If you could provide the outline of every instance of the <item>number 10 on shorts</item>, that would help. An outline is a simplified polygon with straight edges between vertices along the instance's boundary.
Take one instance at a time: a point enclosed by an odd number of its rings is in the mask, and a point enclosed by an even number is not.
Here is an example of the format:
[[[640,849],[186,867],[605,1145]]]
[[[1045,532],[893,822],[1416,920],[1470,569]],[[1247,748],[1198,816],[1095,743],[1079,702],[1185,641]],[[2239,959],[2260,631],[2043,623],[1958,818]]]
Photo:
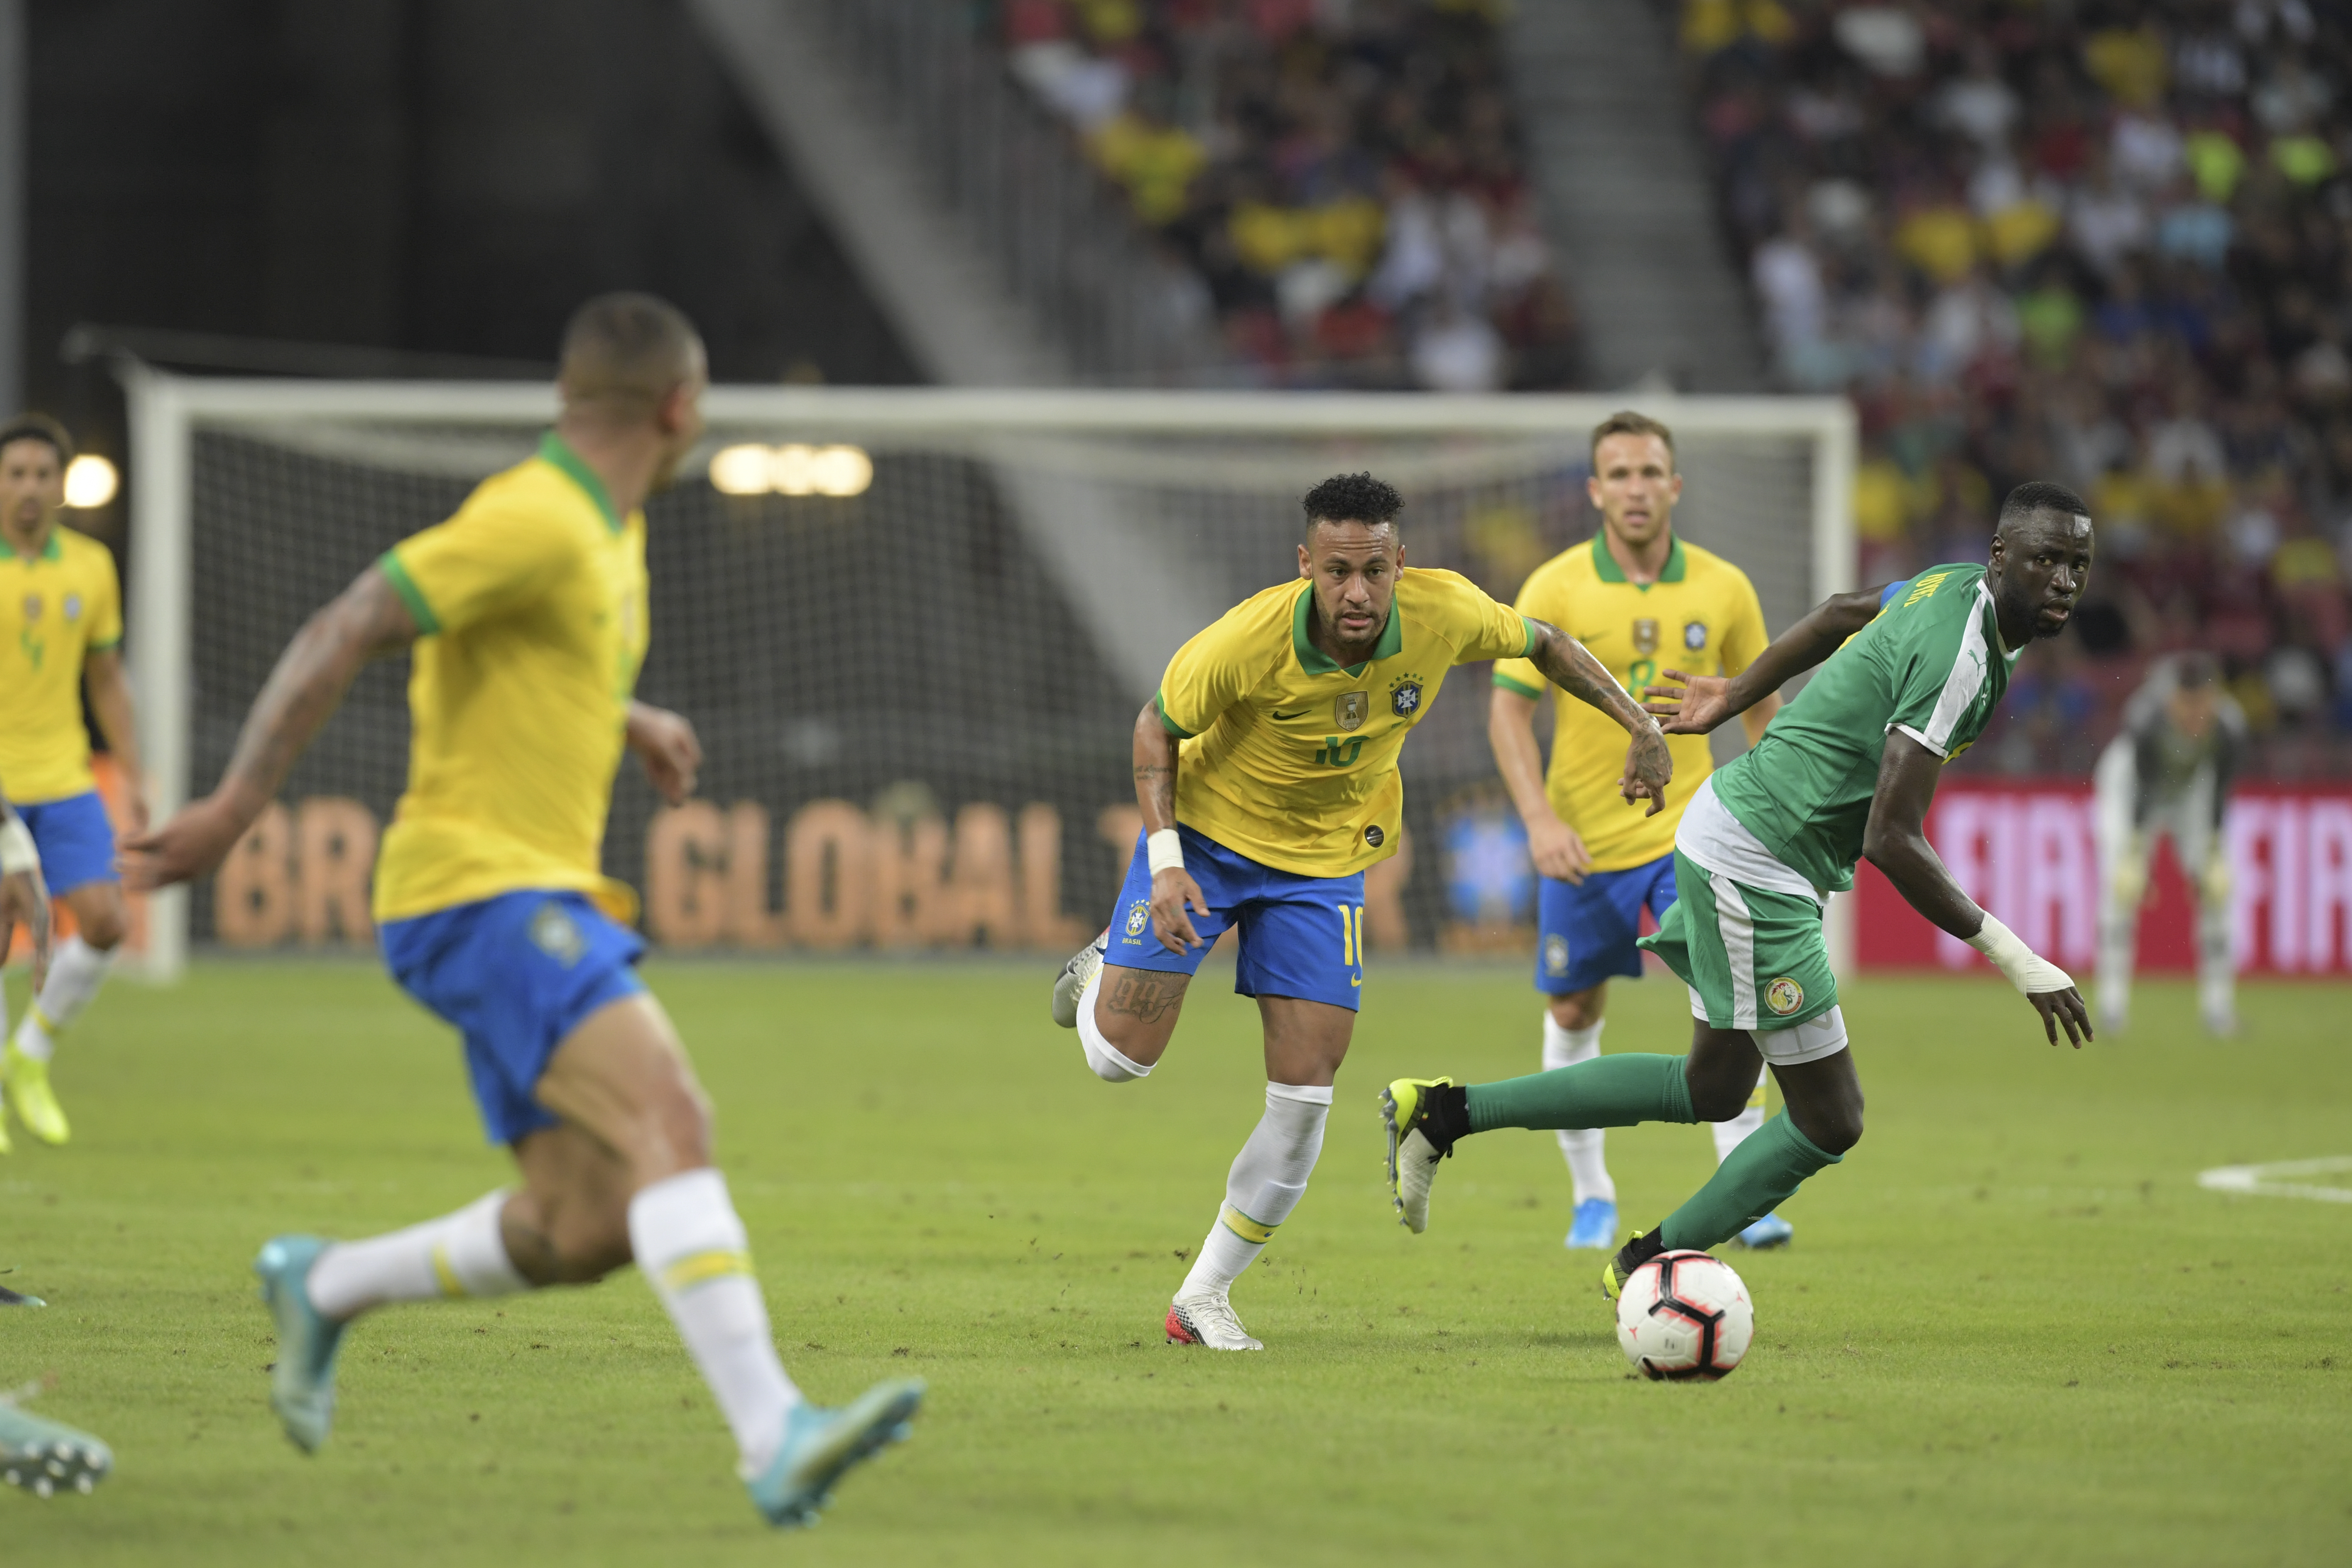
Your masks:
[[[1351,977],[1351,984],[1360,986],[1364,954],[1363,935],[1363,906],[1335,905],[1340,920],[1344,965],[1356,973]]]

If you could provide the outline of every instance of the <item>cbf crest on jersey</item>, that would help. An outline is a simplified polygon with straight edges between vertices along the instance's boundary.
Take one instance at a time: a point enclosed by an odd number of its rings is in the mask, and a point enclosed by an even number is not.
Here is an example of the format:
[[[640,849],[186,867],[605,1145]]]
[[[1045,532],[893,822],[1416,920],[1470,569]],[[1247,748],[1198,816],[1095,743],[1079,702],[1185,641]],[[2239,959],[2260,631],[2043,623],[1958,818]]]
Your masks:
[[[1637,654],[1647,657],[1654,654],[1658,649],[1660,638],[1660,622],[1654,618],[1637,618],[1633,622],[1632,634],[1633,645]]]
[[[1340,694],[1335,700],[1334,722],[1341,731],[1351,731],[1360,727],[1367,718],[1369,710],[1369,694],[1362,690],[1353,690]]]
[[[1421,707],[1423,689],[1420,676],[1408,674],[1391,683],[1390,690],[1390,701],[1392,714],[1399,719],[1412,719]]]
[[[74,623],[79,619],[82,609],[82,601],[79,594],[69,593],[65,596],[62,605],[63,618],[68,623]]]
[[[1683,640],[1685,650],[1695,652],[1703,649],[1707,642],[1708,630],[1705,623],[1699,620],[1693,620],[1686,623],[1683,630]]]

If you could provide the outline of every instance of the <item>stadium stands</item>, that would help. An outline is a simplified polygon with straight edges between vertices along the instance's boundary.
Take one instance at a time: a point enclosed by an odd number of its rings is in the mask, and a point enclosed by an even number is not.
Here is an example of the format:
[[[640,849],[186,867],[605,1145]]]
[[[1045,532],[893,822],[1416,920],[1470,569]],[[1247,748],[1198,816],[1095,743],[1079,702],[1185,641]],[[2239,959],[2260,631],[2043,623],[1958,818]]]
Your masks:
[[[1574,371],[1574,314],[1534,218],[1502,58],[1498,0],[1362,0],[1346,6],[1305,0],[1002,0],[995,8],[1009,69],[1061,120],[1172,257],[1182,258],[1201,280],[1234,356],[1267,385],[1485,389],[1570,385]]]
[[[1866,451],[1856,500],[1868,579],[1977,552],[1988,510],[2017,479],[2055,473],[2080,487],[2100,518],[2103,566],[2074,637],[2030,657],[2005,724],[1969,762],[2015,771],[2084,772],[2147,657],[2196,644],[2224,657],[2236,693],[2263,734],[2261,764],[2275,774],[2352,771],[2352,626],[2344,587],[2352,522],[2352,40],[2340,10],[2293,0],[2142,4],[1834,5],[1801,0],[1678,0],[1676,17],[1696,111],[1716,162],[1725,222],[1745,258],[1783,386],[1851,392],[1864,411]]]

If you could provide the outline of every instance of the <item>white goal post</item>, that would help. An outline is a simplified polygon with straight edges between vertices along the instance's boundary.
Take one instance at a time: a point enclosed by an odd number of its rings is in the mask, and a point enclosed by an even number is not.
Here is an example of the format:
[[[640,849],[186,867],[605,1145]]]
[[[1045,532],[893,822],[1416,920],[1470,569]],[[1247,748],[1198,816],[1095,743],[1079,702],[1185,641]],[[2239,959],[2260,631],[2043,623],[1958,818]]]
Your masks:
[[[1721,550],[1757,578],[1776,632],[1806,605],[1854,585],[1856,554],[1851,505],[1857,438],[1854,411],[1843,399],[1584,395],[1444,395],[723,386],[705,397],[709,435],[678,487],[695,506],[733,510],[727,540],[758,528],[706,487],[710,455],[730,446],[854,444],[887,474],[920,468],[904,485],[949,538],[985,512],[1020,549],[1007,583],[1052,600],[1097,660],[1104,689],[1145,698],[1171,649],[1247,590],[1276,579],[1255,543],[1284,499],[1294,517],[1300,476],[1367,467],[1396,481],[1417,509],[1423,493],[1450,495],[1434,564],[1515,506],[1513,527],[1555,550],[1564,522],[1532,500],[1528,475],[1572,473],[1593,424],[1622,407],[1652,414],[1673,427],[1686,475],[1685,532]],[[218,582],[200,605],[196,583],[211,552],[266,526],[265,563],[310,552],[308,521],[367,493],[374,476],[406,498],[398,519],[370,518],[369,550],[320,539],[319,583],[348,581],[390,537],[436,520],[437,500],[520,458],[557,410],[552,388],[541,384],[289,381],[184,377],[131,364],[122,371],[129,405],[132,496],[128,637],[152,806],[160,818],[215,781],[195,774],[202,752],[216,773],[224,717],[250,702],[253,690],[204,689],[208,653],[219,640],[239,638],[238,679],[253,684],[259,640],[275,648],[291,630],[283,605],[249,608],[241,581]],[[150,905],[144,973],[168,980],[187,962],[193,918],[187,890],[173,889]],[[758,625],[784,608],[719,574],[690,617]],[[839,532],[793,535],[845,575],[825,591],[836,599],[875,588],[850,576]],[[793,765],[822,770],[842,749],[786,739]],[[995,643],[936,647],[950,665],[996,658]],[[655,660],[681,624],[656,611]],[[776,500],[777,528],[816,527]],[[1008,622],[1034,618],[1004,597]],[[1189,532],[1192,511],[1218,517]],[[1489,591],[1513,592],[1496,569]]]

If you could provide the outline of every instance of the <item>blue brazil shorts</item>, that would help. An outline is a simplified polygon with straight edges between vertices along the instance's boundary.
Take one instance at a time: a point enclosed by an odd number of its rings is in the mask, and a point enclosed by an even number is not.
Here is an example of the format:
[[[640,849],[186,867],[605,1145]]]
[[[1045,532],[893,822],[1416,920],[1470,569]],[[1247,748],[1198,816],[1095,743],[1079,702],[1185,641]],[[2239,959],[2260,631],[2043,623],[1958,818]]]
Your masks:
[[[1672,852],[1653,862],[1626,869],[1589,874],[1580,885],[1549,878],[1540,879],[1535,987],[1547,994],[1560,995],[1585,991],[1613,976],[1639,976],[1643,972],[1642,954],[1636,944],[1643,906],[1659,921],[1676,898]]]
[[[644,950],[643,941],[573,891],[520,890],[381,925],[378,939],[388,967],[402,989],[462,1034],[473,1091],[491,1142],[508,1143],[559,1121],[534,1099],[534,1090],[558,1045],[586,1018],[607,1004],[646,990],[633,967]]]
[[[54,801],[34,805],[16,804],[15,809],[36,842],[47,890],[55,897],[92,883],[119,881],[114,838],[100,795],[93,791]]]
[[[1363,976],[1363,874],[1318,879],[1264,866],[1180,824],[1185,868],[1210,903],[1208,912],[1191,912],[1203,946],[1172,953],[1153,935],[1150,914],[1152,879],[1141,834],[1111,920],[1106,963],[1156,972],[1194,974],[1223,931],[1237,924],[1240,932],[1235,989],[1239,994],[1297,997],[1357,1010]]]

